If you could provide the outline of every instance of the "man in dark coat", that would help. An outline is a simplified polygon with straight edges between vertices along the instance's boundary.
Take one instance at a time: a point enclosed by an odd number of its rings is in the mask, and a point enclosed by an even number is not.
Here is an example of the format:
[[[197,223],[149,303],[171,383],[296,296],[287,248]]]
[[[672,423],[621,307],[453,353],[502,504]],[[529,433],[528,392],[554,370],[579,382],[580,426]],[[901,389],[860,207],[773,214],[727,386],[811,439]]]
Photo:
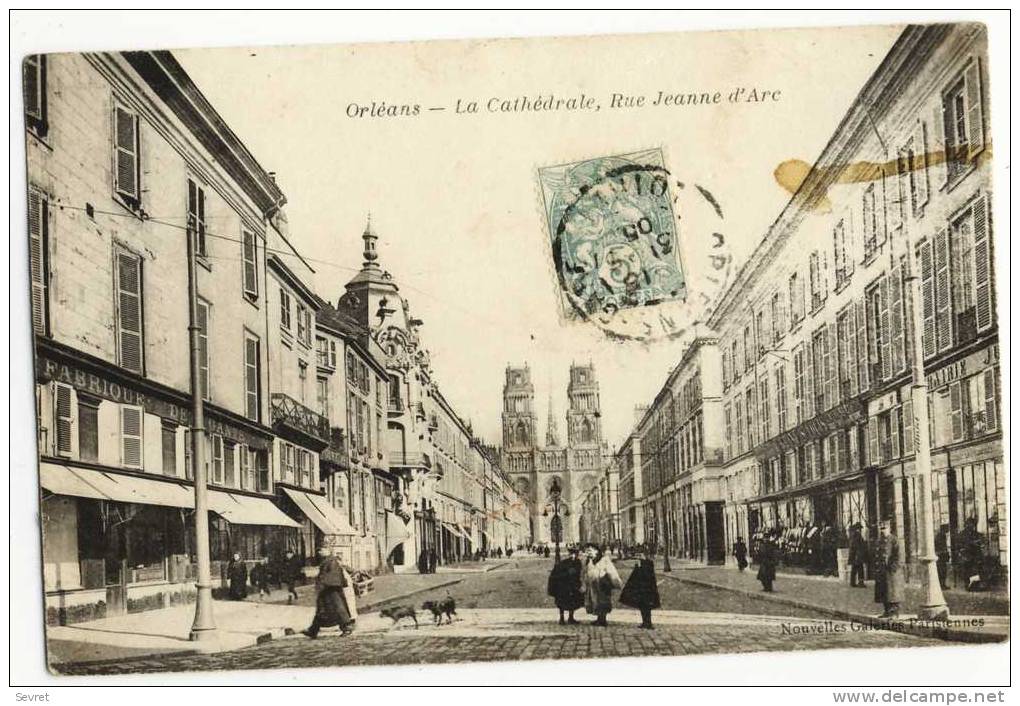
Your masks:
[[[652,610],[660,607],[660,600],[653,560],[646,554],[642,553],[636,565],[623,588],[619,597],[619,602],[639,610],[642,618],[641,628],[654,630],[651,617]]]
[[[875,574],[874,601],[883,604],[884,610],[880,617],[894,618],[898,617],[899,605],[903,599],[904,587],[904,575],[900,557],[899,544],[896,537],[892,536],[888,522],[882,522],[879,528],[880,534],[875,555]]]
[[[773,592],[773,585],[776,575],[776,570],[778,550],[775,542],[775,538],[772,533],[768,533],[762,539],[761,546],[759,552],[759,569],[757,573],[757,578],[761,583],[765,592]]]
[[[554,599],[559,612],[559,624],[578,624],[573,612],[584,605],[584,596],[582,590],[582,564],[578,557],[578,548],[574,546],[569,549],[569,557],[562,560],[553,567],[548,579],[547,592]],[[565,613],[570,617],[565,621]]]
[[[988,577],[982,576],[984,560],[984,540],[977,527],[977,520],[973,516],[966,520],[964,528],[960,533],[958,539],[959,548],[958,557],[958,563],[963,572],[963,578],[968,591],[973,591],[978,589],[988,582]]]
[[[936,535],[934,540],[935,548],[937,572],[942,590],[947,588],[948,567],[950,559],[950,554],[948,542],[949,525],[943,524]]]
[[[837,530],[832,524],[826,524],[822,532],[821,542],[822,546],[822,574],[826,576],[838,576],[837,543]]]
[[[733,555],[737,561],[738,568],[740,571],[744,571],[748,565],[747,557],[748,549],[742,537],[738,537],[733,546]]]
[[[850,527],[848,557],[848,562],[851,568],[850,575],[850,586],[855,587],[865,587],[864,578],[865,569],[868,559],[868,549],[862,533],[861,523],[855,523]]]
[[[247,595],[247,586],[248,574],[246,564],[242,561],[239,553],[235,553],[228,566],[229,592],[229,599],[234,600],[241,601],[245,599]]]
[[[315,614],[311,625],[302,633],[314,640],[323,627],[338,626],[345,637],[353,632],[355,622],[347,605],[343,590],[348,584],[344,569],[337,557],[329,552],[328,548],[320,546],[319,553],[320,561],[319,572],[316,582],[317,597]]]
[[[289,549],[286,551],[283,568],[284,576],[288,593],[288,604],[298,599],[298,595],[296,591],[296,585],[303,577],[303,562],[301,557],[297,556],[293,550]]]

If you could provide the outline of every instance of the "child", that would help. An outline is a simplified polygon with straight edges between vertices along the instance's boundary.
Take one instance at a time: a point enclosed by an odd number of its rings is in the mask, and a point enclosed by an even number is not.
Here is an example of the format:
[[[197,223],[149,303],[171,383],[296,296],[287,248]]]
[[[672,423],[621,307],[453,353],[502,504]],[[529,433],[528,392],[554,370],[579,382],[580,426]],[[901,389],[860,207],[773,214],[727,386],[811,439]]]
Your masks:
[[[660,607],[660,600],[653,561],[645,551],[640,551],[638,562],[631,574],[620,595],[620,603],[637,609],[641,612],[642,622],[640,627],[646,629],[654,629],[652,624],[651,615],[652,610]]]

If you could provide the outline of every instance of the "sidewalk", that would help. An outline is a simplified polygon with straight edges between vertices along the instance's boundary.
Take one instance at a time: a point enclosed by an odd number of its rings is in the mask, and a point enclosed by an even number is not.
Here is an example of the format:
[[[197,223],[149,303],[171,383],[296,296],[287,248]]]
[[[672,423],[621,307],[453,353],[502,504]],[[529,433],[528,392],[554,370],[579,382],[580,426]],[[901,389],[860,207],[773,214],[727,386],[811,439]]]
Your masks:
[[[216,640],[193,642],[188,639],[195,610],[194,603],[65,626],[51,626],[46,629],[48,663],[116,661],[154,655],[217,652],[252,646],[304,628],[310,623],[314,609],[308,606],[273,605],[248,602],[214,601],[213,615],[217,629]]]
[[[1009,638],[1009,597],[1000,593],[970,593],[962,591],[944,591],[951,616],[949,625],[916,621],[916,614],[910,611],[923,601],[923,588],[908,584],[900,618],[896,620],[876,618],[882,607],[873,601],[873,583],[869,582],[865,588],[853,588],[839,579],[778,572],[775,584],[775,593],[765,593],[756,579],[756,566],[741,572],[735,568],[689,563],[671,558],[672,572],[661,575],[683,582],[740,593],[800,608],[826,613],[836,618],[917,635],[964,642],[1000,642]],[[661,560],[657,564],[660,574],[662,570]]]

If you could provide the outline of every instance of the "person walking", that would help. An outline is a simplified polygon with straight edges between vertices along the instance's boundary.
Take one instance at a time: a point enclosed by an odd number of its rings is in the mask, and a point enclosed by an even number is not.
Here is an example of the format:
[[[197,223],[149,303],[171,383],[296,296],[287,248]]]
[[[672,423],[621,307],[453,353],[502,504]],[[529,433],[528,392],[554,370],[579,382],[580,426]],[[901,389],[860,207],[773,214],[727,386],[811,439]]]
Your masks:
[[[893,618],[898,617],[899,605],[903,598],[904,588],[904,575],[900,555],[899,544],[896,538],[890,534],[890,527],[888,522],[882,522],[879,527],[879,536],[877,550],[875,554],[875,572],[874,601],[883,604],[884,612],[878,617]]]
[[[577,547],[570,547],[569,552],[569,557],[562,560],[554,566],[549,576],[547,590],[548,595],[554,598],[557,607],[559,611],[559,624],[579,624],[574,615],[575,611],[584,605],[583,582],[583,567],[578,555]],[[565,621],[565,612],[569,617]]]
[[[610,558],[600,546],[592,544],[587,549],[588,562],[585,567],[585,599],[587,612],[596,616],[595,625],[606,627],[607,623],[606,617],[612,610],[612,591],[622,587],[622,582],[617,571]]]
[[[247,589],[248,573],[246,565],[241,559],[240,553],[234,553],[232,558],[228,565],[229,595],[230,600],[243,601],[247,595]]]
[[[320,560],[319,573],[316,579],[316,611],[311,625],[301,633],[312,639],[316,639],[320,630],[325,627],[338,626],[343,636],[349,635],[353,632],[355,623],[354,614],[355,607],[347,604],[351,592],[343,590],[351,586],[351,578],[340,562],[339,558],[329,552],[328,547],[322,546],[318,551]]]
[[[637,562],[621,592],[619,598],[621,604],[635,608],[640,611],[642,622],[639,627],[646,629],[653,629],[651,611],[660,607],[660,600],[655,573],[654,562],[647,554],[641,553]]]
[[[303,561],[291,548],[286,551],[283,567],[283,573],[288,593],[288,605],[298,599],[298,595],[296,591],[296,585],[303,577]]]
[[[270,589],[268,559],[262,558],[255,563],[250,572],[249,579],[252,586],[258,590],[258,595],[260,600],[269,595]]]
[[[862,532],[862,527],[859,521],[850,526],[848,556],[848,563],[851,567],[850,574],[850,587],[865,587],[864,577],[865,569],[868,559],[868,548]]]
[[[983,574],[983,570],[985,551],[985,541],[978,528],[976,518],[970,516],[965,522],[964,529],[960,532],[958,540],[959,547],[958,562],[962,570],[967,591],[976,591],[991,582]]]
[[[742,537],[738,536],[736,541],[733,546],[733,555],[736,559],[739,571],[743,572],[748,566],[747,556],[748,552],[747,547]]]
[[[759,551],[759,568],[757,574],[757,578],[761,583],[765,592],[774,592],[773,586],[776,575],[777,557],[778,551],[773,534],[768,532],[762,539]]]

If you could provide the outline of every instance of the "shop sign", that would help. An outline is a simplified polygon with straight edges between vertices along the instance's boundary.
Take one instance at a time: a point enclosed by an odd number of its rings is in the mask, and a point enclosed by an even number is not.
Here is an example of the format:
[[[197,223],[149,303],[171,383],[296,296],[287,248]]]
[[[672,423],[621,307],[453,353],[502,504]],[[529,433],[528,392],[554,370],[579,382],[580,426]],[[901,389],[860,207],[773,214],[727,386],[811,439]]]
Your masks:
[[[949,364],[927,375],[926,380],[927,385],[930,390],[937,389],[956,381],[963,379],[999,363],[999,343],[994,343],[986,348]]]
[[[38,356],[37,360],[38,374],[42,381],[56,381],[72,386],[79,392],[120,404],[139,406],[149,413],[185,426],[191,424],[191,412],[189,408],[164,399],[148,395],[135,389],[69,363]],[[268,439],[220,420],[208,408],[205,423],[207,433],[220,435],[258,449],[268,448]]]

